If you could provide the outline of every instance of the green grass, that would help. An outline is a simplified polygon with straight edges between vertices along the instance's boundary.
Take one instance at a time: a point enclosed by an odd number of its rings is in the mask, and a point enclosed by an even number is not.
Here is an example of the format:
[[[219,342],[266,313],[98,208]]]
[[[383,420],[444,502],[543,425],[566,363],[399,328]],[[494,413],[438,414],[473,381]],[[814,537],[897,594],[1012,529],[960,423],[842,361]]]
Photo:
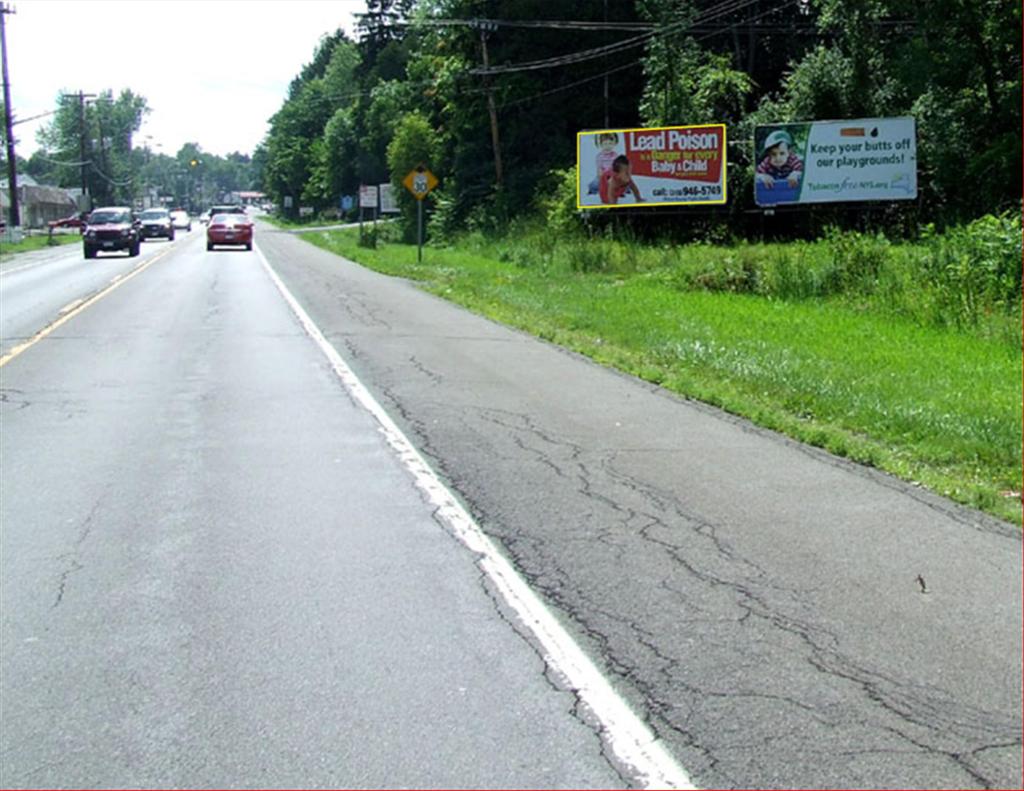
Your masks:
[[[46,248],[50,246],[47,235],[36,236],[27,236],[17,243],[12,244],[0,241],[0,257],[5,257],[19,253]],[[77,233],[55,234],[53,238],[54,246],[66,244],[81,243],[82,239],[81,235]]]
[[[310,227],[345,223],[348,220],[324,219],[317,217],[313,217],[303,220],[290,220],[276,215],[264,214],[261,219],[278,228],[285,230],[301,229]]]
[[[884,470],[1002,518],[1021,523],[1020,498],[1005,495],[1021,489],[1021,355],[1018,314],[968,331],[928,325],[879,309],[866,309],[855,300],[837,297],[796,300],[771,299],[754,294],[678,287],[678,262],[647,268],[619,261],[620,273],[580,273],[551,261],[524,261],[500,243],[469,242],[452,248],[426,248],[423,265],[417,265],[415,245],[382,244],[376,249],[361,248],[353,230],[304,233],[306,240],[382,272],[422,281],[428,290],[492,318],[567,347],[680,394],[704,401],[829,451]],[[684,257],[734,254],[729,248],[687,247]]]

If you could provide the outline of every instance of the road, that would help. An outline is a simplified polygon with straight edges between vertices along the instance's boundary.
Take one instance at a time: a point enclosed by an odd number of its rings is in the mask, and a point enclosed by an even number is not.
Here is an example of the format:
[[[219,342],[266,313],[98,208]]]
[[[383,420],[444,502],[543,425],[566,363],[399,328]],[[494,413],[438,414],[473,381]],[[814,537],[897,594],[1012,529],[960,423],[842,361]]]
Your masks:
[[[468,552],[446,532],[362,403],[345,391],[260,264],[261,253],[325,337],[576,641],[699,787],[1019,787],[1021,783],[1021,537],[1018,529],[628,377],[463,311],[402,281],[377,275],[260,224],[255,253],[206,253],[194,236],[3,366],[2,778],[5,785],[612,786],[642,781],[615,759],[533,638]],[[36,304],[66,304],[57,284],[40,276]],[[40,328],[30,322],[9,328],[27,338]]]
[[[603,756],[601,740],[574,710],[576,699],[546,676],[546,667],[487,588],[473,557],[441,529],[368,415],[349,399],[252,252],[206,251],[199,234],[164,247],[165,256],[6,364],[3,369],[2,586],[0,772],[3,787],[334,787],[427,786],[622,787],[626,782]],[[33,271],[42,290],[47,271],[56,282],[39,304],[66,300],[68,270],[84,288],[110,270],[62,255]]]
[[[140,257],[133,258],[122,252],[100,253],[91,266],[84,266],[81,244],[70,244],[4,257],[0,261],[0,293],[3,309],[0,315],[0,355],[5,354],[51,322],[57,316],[74,308],[89,295],[97,292],[116,278],[124,275],[140,263],[167,253],[170,246],[165,240],[143,242]]]

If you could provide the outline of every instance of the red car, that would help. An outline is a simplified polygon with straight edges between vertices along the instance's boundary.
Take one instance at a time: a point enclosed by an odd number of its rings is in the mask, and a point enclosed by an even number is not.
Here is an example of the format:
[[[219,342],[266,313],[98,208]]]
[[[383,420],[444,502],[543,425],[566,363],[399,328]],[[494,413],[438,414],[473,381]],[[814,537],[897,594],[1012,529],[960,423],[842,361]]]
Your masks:
[[[84,235],[86,223],[85,218],[87,214],[83,213],[82,214],[74,215],[54,221],[50,221],[48,225],[51,230],[59,228],[78,228],[80,232]]]
[[[207,251],[213,250],[215,245],[244,245],[246,250],[252,250],[253,238],[253,224],[245,214],[225,214],[219,213],[211,216],[207,229]]]

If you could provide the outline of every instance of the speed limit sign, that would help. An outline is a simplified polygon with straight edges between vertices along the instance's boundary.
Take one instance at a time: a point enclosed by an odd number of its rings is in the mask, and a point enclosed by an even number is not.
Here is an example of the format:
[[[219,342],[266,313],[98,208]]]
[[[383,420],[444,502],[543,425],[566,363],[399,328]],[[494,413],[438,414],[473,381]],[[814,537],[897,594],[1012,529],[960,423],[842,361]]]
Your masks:
[[[403,181],[403,185],[412,193],[417,200],[423,200],[429,192],[437,186],[438,181],[432,172],[422,165],[409,172]]]

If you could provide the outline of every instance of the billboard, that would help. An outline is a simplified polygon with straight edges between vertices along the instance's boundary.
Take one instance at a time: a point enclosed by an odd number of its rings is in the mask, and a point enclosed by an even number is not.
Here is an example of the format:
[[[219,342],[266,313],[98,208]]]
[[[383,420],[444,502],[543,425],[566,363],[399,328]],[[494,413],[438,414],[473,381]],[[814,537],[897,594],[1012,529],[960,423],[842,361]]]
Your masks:
[[[915,199],[917,195],[916,133],[914,118],[900,117],[764,125],[755,127],[755,202],[762,207],[782,204]]]
[[[581,209],[694,204],[722,204],[726,202],[726,130],[724,124],[588,131],[577,133],[577,207]]]

